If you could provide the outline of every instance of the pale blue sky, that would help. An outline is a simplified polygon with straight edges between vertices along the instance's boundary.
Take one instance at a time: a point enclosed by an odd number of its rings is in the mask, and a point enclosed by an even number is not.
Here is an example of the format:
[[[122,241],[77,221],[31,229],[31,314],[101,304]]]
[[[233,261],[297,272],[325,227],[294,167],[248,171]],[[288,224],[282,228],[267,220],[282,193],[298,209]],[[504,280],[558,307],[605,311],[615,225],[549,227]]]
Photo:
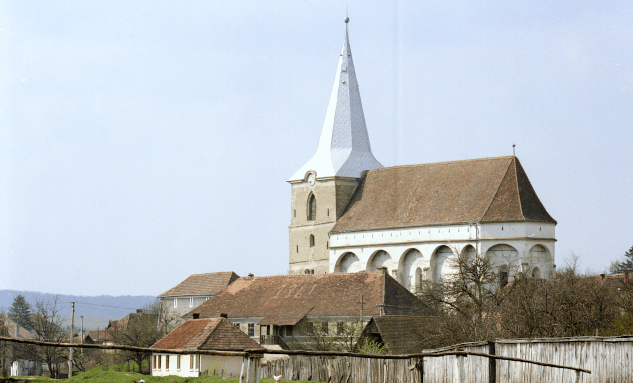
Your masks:
[[[287,273],[290,186],[284,181],[303,165],[315,152],[343,40],[345,8],[349,5],[351,43],[371,143],[376,158],[385,166],[445,161],[512,154],[511,143],[544,205],[557,221],[556,264],[572,251],[582,257],[583,267],[601,271],[633,245],[633,130],[633,3],[629,1],[446,1],[365,1],[242,1],[101,1],[0,1],[0,288],[86,295],[159,294],[194,273],[231,270],[241,274],[271,275]]]

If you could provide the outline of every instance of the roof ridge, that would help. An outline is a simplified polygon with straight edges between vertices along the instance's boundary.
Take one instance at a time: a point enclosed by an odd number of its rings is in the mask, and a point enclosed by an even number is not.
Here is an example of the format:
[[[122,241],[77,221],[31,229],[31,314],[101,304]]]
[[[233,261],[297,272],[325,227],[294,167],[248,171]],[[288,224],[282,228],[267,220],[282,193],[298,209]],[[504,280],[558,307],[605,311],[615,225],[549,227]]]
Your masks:
[[[368,172],[375,172],[382,171],[390,169],[399,168],[415,167],[424,166],[428,166],[448,164],[454,163],[467,162],[479,161],[495,159],[502,159],[511,158],[515,156],[493,156],[491,157],[485,157],[472,159],[468,159],[448,161],[444,161],[431,163],[413,164],[399,165],[393,166],[374,169]]]
[[[358,272],[350,273],[336,272],[332,273],[314,274],[284,274],[268,276],[240,277],[240,279],[245,278],[262,279],[266,278],[291,277],[312,277],[312,278],[325,275],[338,275],[361,274],[383,274],[382,272],[376,271],[360,271]]]
[[[484,213],[483,214],[479,219],[478,221],[481,222],[486,215],[490,209],[503,183],[503,181],[507,175],[512,163],[512,160],[508,165],[504,174],[500,179],[499,183],[495,192],[493,194],[492,192],[492,197],[490,201],[487,206],[488,206]],[[511,157],[509,158],[511,158],[515,156],[507,156],[505,158]]]
[[[523,205],[521,197],[521,192],[520,188],[519,183],[518,171],[516,163],[517,161],[516,156],[513,156],[513,159],[510,166],[512,166],[512,164],[514,164],[515,170],[515,180],[517,191],[517,196],[521,217],[523,217],[523,219],[526,219],[525,215],[523,211]]]

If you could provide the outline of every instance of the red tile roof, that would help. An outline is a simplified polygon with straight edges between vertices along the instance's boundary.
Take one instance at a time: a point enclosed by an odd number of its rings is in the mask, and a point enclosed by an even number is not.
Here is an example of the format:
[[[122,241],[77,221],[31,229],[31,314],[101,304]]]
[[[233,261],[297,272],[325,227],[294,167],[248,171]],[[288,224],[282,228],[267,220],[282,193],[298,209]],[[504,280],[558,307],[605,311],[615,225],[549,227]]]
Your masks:
[[[379,316],[372,318],[375,324],[382,340],[392,355],[399,355],[417,353],[428,347],[428,328],[437,326],[437,318],[420,316]]]
[[[512,156],[427,164],[391,167],[372,170],[365,174],[342,216],[337,222],[332,232],[349,232],[380,229],[437,225],[476,222],[506,222],[529,221],[551,223],[557,223],[548,213],[540,201],[518,159]]]
[[[150,347],[158,349],[178,349],[217,350],[228,350],[239,351],[247,349],[264,349],[264,348],[224,318],[205,318],[188,320],[169,334]]]
[[[239,276],[233,272],[214,272],[216,273],[194,274],[192,275],[178,285],[159,295],[159,297],[171,297],[194,296],[212,296],[236,280]]]
[[[199,313],[201,318],[218,316],[225,312],[230,318],[249,317],[262,317],[260,324],[294,325],[305,316],[357,316],[360,312],[361,295],[364,301],[364,316],[379,316],[380,306],[384,307],[385,314],[398,314],[413,315],[425,312],[424,306],[417,298],[391,277],[383,273],[375,272],[362,272],[364,273],[277,276],[269,277],[242,277],[207,301],[187,314],[182,318],[191,318],[194,313]]]
[[[8,337],[12,338],[27,339],[35,339],[36,337],[22,326],[18,324],[7,316],[0,314],[0,320],[3,320],[8,332]],[[17,331],[17,336],[15,335]]]

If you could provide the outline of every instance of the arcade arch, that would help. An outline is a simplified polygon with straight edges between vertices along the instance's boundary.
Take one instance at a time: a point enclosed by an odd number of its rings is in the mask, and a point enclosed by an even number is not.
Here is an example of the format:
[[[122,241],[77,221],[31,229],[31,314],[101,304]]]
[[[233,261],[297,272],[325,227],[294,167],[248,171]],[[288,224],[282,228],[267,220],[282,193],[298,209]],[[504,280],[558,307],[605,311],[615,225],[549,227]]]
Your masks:
[[[356,272],[361,271],[361,263],[359,259],[355,254],[351,252],[346,252],[348,253],[343,254],[337,263],[335,268],[335,272],[344,273],[352,273]]]
[[[367,263],[367,267],[366,270],[371,272],[372,270],[373,272],[377,271],[377,267],[383,266],[388,268],[389,273],[392,268],[392,259],[390,255],[384,250],[379,250],[372,255]]]
[[[431,279],[432,283],[438,283],[442,281],[443,270],[445,269],[445,264],[446,259],[455,255],[452,249],[444,245],[437,248],[434,253],[431,257],[430,261]]]
[[[417,291],[426,277],[424,270],[424,260],[421,252],[417,249],[408,249],[405,253],[401,260],[398,268],[400,271],[400,279],[403,286],[411,291]]]

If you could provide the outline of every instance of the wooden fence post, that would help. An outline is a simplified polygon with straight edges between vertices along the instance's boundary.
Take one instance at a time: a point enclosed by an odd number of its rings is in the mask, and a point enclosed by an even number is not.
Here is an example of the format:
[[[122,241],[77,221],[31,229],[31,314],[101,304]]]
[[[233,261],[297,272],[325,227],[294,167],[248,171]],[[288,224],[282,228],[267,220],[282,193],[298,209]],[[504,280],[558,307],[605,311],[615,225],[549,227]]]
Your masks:
[[[456,355],[454,362],[453,381],[459,383],[465,383],[464,359],[464,355]]]
[[[491,383],[496,383],[496,359],[494,358],[488,358],[488,363],[489,377],[488,382]],[[488,342],[489,350],[488,349],[488,354],[492,355],[496,355],[495,344],[495,342]]]
[[[244,354],[243,359],[240,375],[239,383],[245,383],[246,376],[247,372],[247,368],[249,360],[247,354]]]

